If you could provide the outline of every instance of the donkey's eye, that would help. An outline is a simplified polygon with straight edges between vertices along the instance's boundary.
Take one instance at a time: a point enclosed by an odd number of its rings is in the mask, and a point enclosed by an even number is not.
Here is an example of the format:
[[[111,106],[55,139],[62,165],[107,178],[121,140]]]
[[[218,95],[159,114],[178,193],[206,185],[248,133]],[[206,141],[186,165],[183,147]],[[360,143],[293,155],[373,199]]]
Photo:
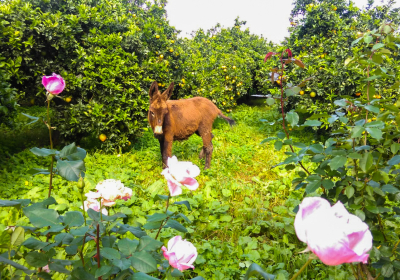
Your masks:
[[[151,116],[154,117],[155,116],[153,112],[151,112]]]

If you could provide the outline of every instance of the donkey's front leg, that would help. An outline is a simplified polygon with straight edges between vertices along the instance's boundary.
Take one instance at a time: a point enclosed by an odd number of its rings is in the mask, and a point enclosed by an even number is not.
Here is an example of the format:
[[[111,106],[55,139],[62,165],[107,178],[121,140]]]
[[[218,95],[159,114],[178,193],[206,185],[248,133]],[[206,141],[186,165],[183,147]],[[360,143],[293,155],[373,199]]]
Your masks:
[[[171,140],[164,139],[162,153],[163,169],[164,169],[168,167],[168,158],[171,157],[172,157],[172,145],[173,141]]]

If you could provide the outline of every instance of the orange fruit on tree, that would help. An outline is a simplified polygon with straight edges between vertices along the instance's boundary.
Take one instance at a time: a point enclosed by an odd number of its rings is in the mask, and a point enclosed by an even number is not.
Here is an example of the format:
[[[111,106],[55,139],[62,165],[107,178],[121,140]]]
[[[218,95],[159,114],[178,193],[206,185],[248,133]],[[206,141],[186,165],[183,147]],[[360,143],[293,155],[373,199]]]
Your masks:
[[[359,96],[361,96],[361,94],[362,93],[358,92],[354,95]]]
[[[103,143],[107,138],[105,134],[101,134],[99,137],[99,138]]]
[[[304,95],[305,92],[303,90],[299,92],[300,95]]]
[[[64,100],[69,103],[70,101],[71,103],[72,98],[70,97],[68,97]]]
[[[310,97],[314,98],[316,95],[316,93],[315,92],[311,92],[310,95]]]

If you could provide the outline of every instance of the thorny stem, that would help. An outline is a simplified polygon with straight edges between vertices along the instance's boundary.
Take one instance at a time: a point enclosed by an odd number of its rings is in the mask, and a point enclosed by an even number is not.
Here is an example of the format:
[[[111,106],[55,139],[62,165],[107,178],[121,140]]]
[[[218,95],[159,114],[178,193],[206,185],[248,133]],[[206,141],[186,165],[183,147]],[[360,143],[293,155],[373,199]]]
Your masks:
[[[381,231],[383,235],[385,241],[386,243],[387,239],[386,236],[384,232],[384,227],[380,216],[379,214],[377,215],[379,226],[380,224]]]
[[[290,280],[293,280],[297,278],[309,264],[312,260],[313,259],[309,258],[306,263],[302,266],[298,272],[294,275],[293,276]]]
[[[352,270],[354,276],[356,280],[358,280],[359,279],[356,272],[352,263],[349,263],[350,266]]]
[[[169,215],[165,220],[161,222],[160,226],[155,238],[157,240],[158,237],[162,228],[167,222],[169,219]],[[168,197],[166,205],[165,213],[167,213],[167,212],[169,205],[169,201],[171,197],[169,194]]]
[[[96,239],[97,255],[97,265],[99,269],[101,267],[100,262],[100,249],[99,245],[100,241],[99,236],[99,224],[97,224],[96,229]],[[98,280],[102,280],[102,279],[101,275],[99,278],[98,276]]]
[[[47,100],[48,104],[47,109],[47,125],[49,130],[50,148],[51,149],[53,149],[52,132],[52,130],[50,120],[50,112],[49,114],[50,102],[52,100]],[[52,155],[51,158],[50,176],[49,188],[48,197],[52,196],[51,195],[52,186],[53,172],[54,159],[54,155]]]
[[[81,194],[82,208],[83,214],[85,225],[85,226],[87,225],[86,220],[86,215],[85,215],[86,213],[84,204],[83,189],[81,190]]]
[[[289,133],[286,128],[285,121],[284,102],[283,93],[283,75],[284,71],[283,54],[284,53],[283,51],[280,57],[281,65],[282,72],[281,70],[280,79],[281,97],[281,107],[282,121],[282,125],[286,135],[287,139],[290,139],[290,137]],[[299,163],[299,164],[305,172],[309,175],[311,175],[311,174],[304,166],[300,160]],[[289,144],[289,146],[292,152],[294,153],[294,151],[293,146]]]
[[[79,254],[81,259],[83,268],[85,267],[85,265],[83,253],[85,243],[86,235],[85,233],[83,240],[82,248],[83,249],[79,250]]]

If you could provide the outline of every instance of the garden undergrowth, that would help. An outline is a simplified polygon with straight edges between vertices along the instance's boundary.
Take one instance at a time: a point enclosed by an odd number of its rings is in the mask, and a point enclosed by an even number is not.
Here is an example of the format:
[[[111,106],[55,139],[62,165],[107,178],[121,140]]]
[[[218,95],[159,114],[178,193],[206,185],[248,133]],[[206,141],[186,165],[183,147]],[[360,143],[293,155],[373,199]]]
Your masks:
[[[262,106],[253,107],[241,105],[229,115],[238,123],[232,127],[219,118],[214,124],[213,135],[214,151],[210,169],[204,171],[204,160],[200,160],[198,156],[202,146],[201,138],[195,135],[182,142],[174,142],[173,153],[180,161],[190,161],[202,168],[201,174],[197,178],[201,187],[194,192],[184,191],[185,199],[189,201],[192,207],[192,212],[179,205],[171,205],[169,209],[173,211],[179,206],[192,223],[185,223],[188,233],[182,235],[192,241],[200,253],[191,276],[200,275],[207,279],[240,279],[252,261],[269,268],[265,271],[276,274],[278,280],[287,279],[305,263],[306,257],[298,253],[306,246],[297,240],[293,225],[294,217],[293,209],[301,202],[302,192],[294,191],[291,182],[293,176],[292,172],[280,167],[272,168],[284,158],[284,148],[279,153],[269,144],[260,144],[266,137],[274,135],[279,128],[261,120],[273,121],[279,119],[279,111]],[[146,223],[146,215],[150,215],[166,207],[162,201],[157,201],[156,194],[168,194],[167,185],[161,173],[161,159],[158,142],[148,130],[132,146],[131,150],[121,154],[106,154],[99,152],[90,152],[86,158],[86,183],[85,192],[93,190],[98,182],[105,179],[118,179],[134,191],[131,200],[118,202],[113,211],[125,213],[129,222],[135,225]],[[0,197],[4,199],[28,198],[37,201],[47,197],[49,178],[43,175],[33,176],[27,175],[28,170],[35,167],[43,168],[49,165],[46,161],[34,155],[27,149],[10,156],[9,160],[2,165]],[[76,183],[66,181],[55,177],[53,183],[54,187],[53,195],[58,203],[55,207],[58,211],[79,210],[81,203]],[[327,267],[316,261],[300,279],[352,279],[345,266]],[[28,224],[27,218],[22,215],[20,211],[7,209],[0,213],[0,230],[4,230],[6,226],[18,224]],[[161,241],[166,241],[178,233],[172,229],[164,229],[161,234]],[[304,139],[306,134],[297,134],[303,142],[312,140]],[[157,230],[147,231],[153,238]]]

